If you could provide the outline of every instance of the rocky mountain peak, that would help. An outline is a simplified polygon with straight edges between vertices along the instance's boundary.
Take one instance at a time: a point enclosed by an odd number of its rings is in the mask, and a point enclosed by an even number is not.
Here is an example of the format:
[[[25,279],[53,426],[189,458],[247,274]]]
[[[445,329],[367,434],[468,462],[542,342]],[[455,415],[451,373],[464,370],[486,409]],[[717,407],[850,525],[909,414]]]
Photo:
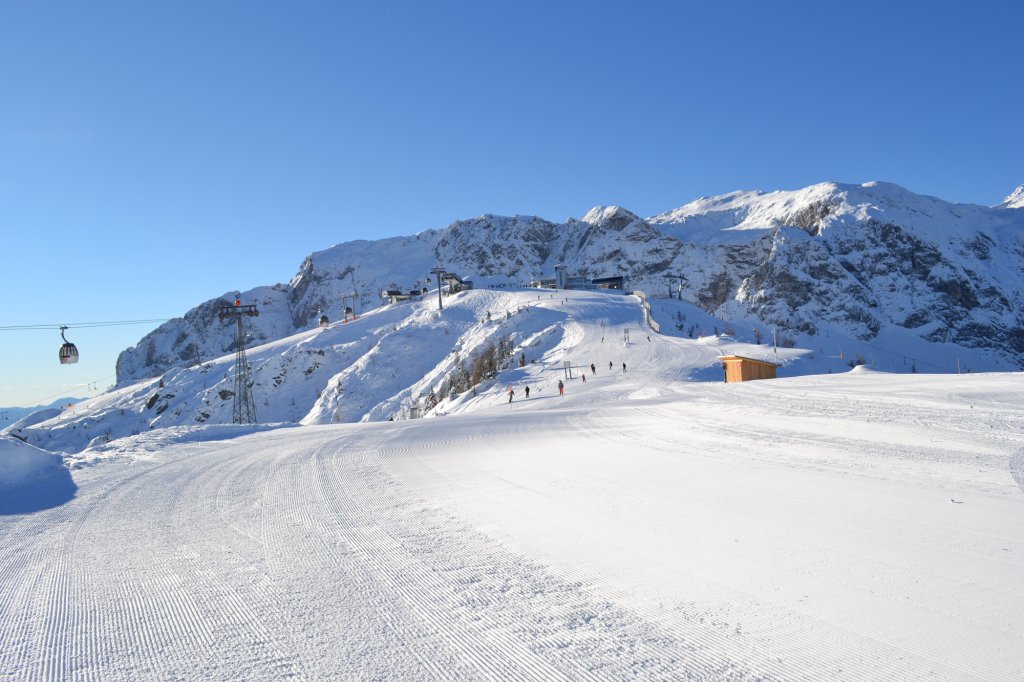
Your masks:
[[[621,230],[631,223],[641,219],[636,215],[622,207],[614,206],[597,206],[589,210],[582,218],[581,221],[591,225],[616,230]]]

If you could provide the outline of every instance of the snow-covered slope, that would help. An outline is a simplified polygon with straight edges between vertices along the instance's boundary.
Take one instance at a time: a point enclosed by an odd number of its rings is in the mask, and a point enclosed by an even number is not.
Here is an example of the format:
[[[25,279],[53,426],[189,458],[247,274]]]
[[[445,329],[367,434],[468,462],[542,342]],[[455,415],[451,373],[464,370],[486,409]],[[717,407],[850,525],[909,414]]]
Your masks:
[[[249,350],[259,427],[230,425],[234,356],[230,354],[119,388],[68,409],[35,414],[16,429],[30,444],[67,451],[64,460],[19,442],[18,476],[3,474],[6,451],[0,439],[0,512],[0,658],[0,679],[245,679],[578,680],[1007,680],[1024,671],[1024,558],[1024,422],[1020,374],[897,375],[871,368],[900,365],[900,356],[872,356],[889,344],[935,361],[959,347],[928,342],[906,330],[889,330],[868,342],[832,334],[803,349],[758,345],[772,330],[717,318],[692,303],[658,298],[648,303],[662,334],[651,331],[639,296],[505,288],[449,295],[440,311],[435,297],[379,308],[358,319],[265,342]],[[718,358],[734,353],[781,362],[780,379],[725,385]],[[453,388],[466,365],[481,378],[475,389]],[[478,364],[492,345],[504,349],[493,367]],[[612,209],[601,218],[638,222]],[[406,421],[414,402],[427,418]],[[985,360],[961,348],[965,362]],[[861,353],[869,364],[849,370]]]
[[[479,395],[477,409],[442,418],[282,429],[221,440],[230,427],[155,429],[112,444],[128,457],[72,470],[74,491],[42,506],[35,498],[16,507],[0,489],[0,675],[2,680],[355,680],[588,682],[713,680],[1002,682],[1021,679],[1024,668],[1024,419],[1021,374],[893,375],[869,370],[738,384],[679,382],[663,373],[670,345],[633,334],[630,346],[600,336],[604,305],[592,298],[578,301],[596,315],[567,322],[558,345],[586,350],[563,397],[553,387],[563,368],[530,366],[531,396]],[[595,354],[596,376],[579,366]]]
[[[782,349],[777,352],[756,344],[753,329],[731,329],[692,306],[675,301],[655,301],[651,312],[667,322],[661,335],[648,328],[640,297],[596,292],[558,292],[529,289],[482,289],[446,296],[442,312],[435,296],[378,308],[354,321],[335,323],[256,346],[247,352],[257,419],[264,424],[323,424],[408,418],[416,405],[426,416],[474,411],[487,404],[511,382],[550,391],[565,361],[585,370],[592,362],[600,372],[619,368],[622,362],[641,367],[661,384],[723,378],[718,355],[735,352],[789,362],[812,354],[810,350]],[[111,441],[163,428],[189,428],[200,432],[232,421],[235,357],[231,353],[194,366],[170,369],[159,377],[125,385],[62,411],[56,411],[13,426],[13,432],[46,449],[103,454]],[[846,369],[847,359],[821,357],[816,360],[804,359],[786,370],[791,374]],[[479,361],[493,349],[502,349],[491,367]]]
[[[667,274],[684,275],[683,299],[732,324],[775,328],[808,348],[836,335],[868,343],[895,336],[978,351],[975,369],[1003,370],[1024,367],[1024,214],[1020,189],[996,207],[956,204],[912,193],[892,183],[871,182],[860,185],[824,183],[793,191],[747,191],[700,199],[645,221],[621,207],[596,207],[579,220],[556,223],[531,216],[506,217],[487,215],[409,237],[343,243],[307,257],[292,282],[241,293],[245,302],[259,305],[261,315],[252,321],[251,343],[272,341],[312,327],[322,312],[335,321],[343,316],[344,296],[356,291],[358,313],[380,306],[380,289],[419,289],[425,285],[430,267],[439,263],[480,287],[522,285],[534,278],[553,275],[555,264],[565,264],[570,274],[592,277],[625,275],[628,287],[659,295],[668,290]],[[120,355],[117,369],[119,385],[156,376],[172,368],[208,361],[233,350],[233,327],[217,320],[218,309],[234,298],[233,294],[210,300],[160,328]]]

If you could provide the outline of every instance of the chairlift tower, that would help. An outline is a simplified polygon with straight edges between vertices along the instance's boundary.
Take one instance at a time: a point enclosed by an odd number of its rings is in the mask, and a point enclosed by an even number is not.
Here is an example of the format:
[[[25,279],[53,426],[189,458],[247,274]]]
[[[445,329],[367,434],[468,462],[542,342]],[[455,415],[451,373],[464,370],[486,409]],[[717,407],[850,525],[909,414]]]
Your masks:
[[[672,282],[678,280],[679,283],[677,291],[677,299],[681,301],[682,297],[681,295],[684,282],[688,282],[688,280],[683,274],[668,274],[664,276],[669,282],[669,287],[670,299],[673,298],[672,293]]]
[[[438,265],[431,269],[430,273],[435,275],[435,278],[438,288],[439,310],[443,310],[443,305],[441,295],[441,276],[445,273],[445,269]]]
[[[233,306],[222,306],[219,315],[219,319],[234,319],[237,326],[235,373],[235,383],[233,410],[233,424],[257,424],[254,403],[251,392],[251,375],[246,355],[245,338],[243,327],[243,318],[258,316],[258,311],[255,305],[242,305],[240,300],[236,300]]]

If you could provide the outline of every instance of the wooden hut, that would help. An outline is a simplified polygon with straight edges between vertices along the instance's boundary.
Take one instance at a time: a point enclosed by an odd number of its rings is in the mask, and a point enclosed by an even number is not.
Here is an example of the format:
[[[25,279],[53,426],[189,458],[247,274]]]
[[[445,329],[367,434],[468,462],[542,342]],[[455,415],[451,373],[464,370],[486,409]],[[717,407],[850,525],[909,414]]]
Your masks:
[[[777,364],[767,361],[754,359],[736,355],[731,356],[724,356],[720,358],[725,371],[725,381],[729,383],[763,379],[776,379]]]

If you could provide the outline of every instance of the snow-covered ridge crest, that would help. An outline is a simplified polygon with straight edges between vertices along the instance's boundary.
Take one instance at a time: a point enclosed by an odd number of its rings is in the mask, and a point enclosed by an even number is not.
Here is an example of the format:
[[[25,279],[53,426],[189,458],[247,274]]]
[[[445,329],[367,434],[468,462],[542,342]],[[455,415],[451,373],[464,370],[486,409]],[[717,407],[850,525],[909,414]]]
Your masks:
[[[1024,240],[1024,213],[1010,210],[1021,190],[998,207],[951,203],[885,182],[854,184],[826,182],[795,190],[734,192],[698,200],[645,220],[619,206],[597,206],[580,218],[558,223],[535,216],[481,216],[406,237],[345,242],[307,256],[291,282],[242,292],[242,299],[260,305],[261,316],[253,320],[252,341],[272,341],[314,326],[321,314],[340,320],[355,291],[355,308],[361,313],[381,306],[380,290],[433,288],[428,271],[438,264],[481,287],[524,285],[534,279],[553,276],[555,264],[564,264],[570,274],[593,278],[623,275],[628,287],[656,293],[666,292],[666,274],[685,276],[683,297],[722,319],[768,324],[795,334],[814,335],[833,324],[855,339],[872,339],[889,327],[912,330],[923,339],[974,348],[990,348],[1015,366],[1024,365]],[[217,310],[235,298],[232,292],[199,305],[182,318],[168,322],[119,357],[118,383],[134,381],[233,352],[233,329],[217,320]]]
[[[639,217],[624,208],[616,206],[596,206],[588,211],[580,220],[591,225],[600,225],[612,222],[627,224],[634,221],[639,220]]]
[[[858,185],[827,182],[796,190],[765,192],[759,190],[735,192],[715,197],[699,199],[680,208],[652,217],[650,222],[662,230],[680,238],[714,238],[714,232],[726,230],[770,230],[785,226],[802,228],[813,234],[820,234],[831,227],[853,225],[873,220],[911,227],[920,226],[934,233],[962,234],[974,231],[973,222],[987,211],[984,207],[949,203],[937,198],[913,193],[894,183],[874,181]]]

